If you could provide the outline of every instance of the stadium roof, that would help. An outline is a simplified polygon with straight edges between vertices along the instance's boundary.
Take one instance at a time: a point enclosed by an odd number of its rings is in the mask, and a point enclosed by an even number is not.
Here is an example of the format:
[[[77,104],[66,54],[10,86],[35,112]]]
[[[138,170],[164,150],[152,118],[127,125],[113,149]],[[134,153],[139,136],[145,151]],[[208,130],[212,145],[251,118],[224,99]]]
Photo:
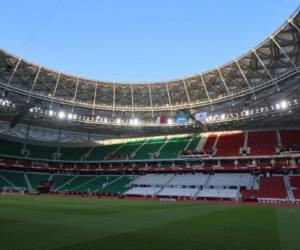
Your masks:
[[[187,77],[161,82],[135,83],[112,82],[100,80],[92,80],[55,71],[27,61],[0,49],[0,88],[10,95],[10,100],[20,106],[31,102],[44,110],[61,109],[87,116],[112,117],[119,117],[125,120],[135,116],[144,121],[150,120],[159,115],[166,115],[171,118],[180,113],[192,115],[198,112],[240,113],[247,109],[269,107],[281,100],[293,101],[297,99],[299,91],[300,47],[300,13],[298,9],[276,32],[245,54],[219,67]]]

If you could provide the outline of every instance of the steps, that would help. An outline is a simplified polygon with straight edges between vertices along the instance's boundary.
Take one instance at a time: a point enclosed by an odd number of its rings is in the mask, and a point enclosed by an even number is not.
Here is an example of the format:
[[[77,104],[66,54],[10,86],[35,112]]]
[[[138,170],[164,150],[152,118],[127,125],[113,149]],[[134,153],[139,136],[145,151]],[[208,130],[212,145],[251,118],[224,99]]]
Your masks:
[[[16,186],[5,177],[1,175],[0,174],[0,178],[1,178],[12,187],[16,189]]]
[[[27,173],[24,173],[24,178],[30,192],[33,192],[33,189],[31,184],[28,178],[28,177]]]
[[[201,139],[200,139],[198,144],[195,149],[197,151],[201,151],[203,148],[208,138],[208,134],[203,134],[205,135],[201,136]]]
[[[104,185],[106,186],[99,189],[100,191],[105,188],[110,186],[112,184],[121,179],[123,176],[122,175],[117,178],[113,180],[106,185]]]
[[[135,157],[136,153],[147,143],[149,139],[146,140],[132,153],[130,157],[132,158]]]
[[[53,190],[56,192],[70,183],[76,178],[78,177],[76,176],[74,176],[74,177],[64,183]]]
[[[155,157],[158,157],[159,156],[162,149],[166,146],[170,139],[167,139],[161,146],[154,154]]]
[[[289,177],[285,175],[282,177],[284,177],[284,181],[288,196],[288,200],[291,201],[292,201],[296,198],[294,198],[294,194],[293,194],[289,179]]]

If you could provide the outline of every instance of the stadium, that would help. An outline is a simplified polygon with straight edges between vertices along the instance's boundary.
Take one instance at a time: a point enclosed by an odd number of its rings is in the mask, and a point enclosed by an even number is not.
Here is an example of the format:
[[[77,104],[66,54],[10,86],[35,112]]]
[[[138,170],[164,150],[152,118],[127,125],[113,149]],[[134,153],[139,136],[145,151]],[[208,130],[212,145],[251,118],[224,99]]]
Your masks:
[[[87,79],[51,69],[34,63],[0,48],[0,249],[246,249],[299,249],[300,193],[300,9],[297,9],[274,33],[248,52],[222,66],[189,76],[172,80],[135,83]]]

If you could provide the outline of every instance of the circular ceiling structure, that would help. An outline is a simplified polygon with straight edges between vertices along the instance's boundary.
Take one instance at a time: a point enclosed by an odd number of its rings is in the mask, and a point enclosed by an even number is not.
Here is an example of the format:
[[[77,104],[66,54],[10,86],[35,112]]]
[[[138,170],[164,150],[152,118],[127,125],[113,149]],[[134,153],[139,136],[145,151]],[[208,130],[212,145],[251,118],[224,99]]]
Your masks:
[[[93,80],[58,72],[30,62],[0,49],[0,88],[24,96],[27,100],[38,99],[48,102],[50,106],[56,104],[88,109],[116,112],[171,112],[189,109],[210,107],[215,104],[232,101],[239,98],[250,95],[255,99],[260,92],[270,87],[279,90],[286,79],[299,73],[300,57],[300,15],[298,9],[278,30],[249,52],[221,66],[208,71],[183,78],[160,82],[135,83],[115,82],[99,80]]]

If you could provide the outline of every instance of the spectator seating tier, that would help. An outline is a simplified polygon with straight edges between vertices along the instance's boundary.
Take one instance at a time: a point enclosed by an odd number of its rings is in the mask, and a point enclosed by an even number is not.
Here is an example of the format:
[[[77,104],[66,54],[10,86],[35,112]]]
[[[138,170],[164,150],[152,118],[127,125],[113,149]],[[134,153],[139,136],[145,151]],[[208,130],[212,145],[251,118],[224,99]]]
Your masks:
[[[112,193],[121,194],[127,191],[129,188],[128,186],[130,182],[131,182],[133,177],[129,176],[122,176],[117,180],[109,185],[108,185],[102,189],[101,188],[101,192],[108,193]]]
[[[272,155],[276,154],[276,148],[278,144],[277,136],[275,131],[265,131],[261,132],[249,132],[248,135],[248,147],[250,147],[250,155]]]
[[[231,187],[229,186],[244,187],[250,187],[253,182],[253,176],[250,174],[214,174],[216,175],[211,175],[211,176],[207,185],[210,186],[217,186],[221,187],[224,186]]]
[[[132,184],[137,185],[166,185],[174,175],[172,174],[147,174],[137,177],[132,183]]]
[[[269,198],[286,199],[288,197],[284,181],[283,176],[277,176],[267,177],[261,176],[259,180],[259,189],[253,191],[256,198]]]
[[[219,135],[219,138],[216,147],[217,149],[216,156],[236,156],[240,155],[240,148],[242,148],[244,144],[245,137],[244,133],[236,133],[232,134],[223,134]]]
[[[300,199],[300,176],[290,176],[289,181],[290,181],[290,185],[295,199]]]
[[[209,176],[210,175],[200,174],[193,174],[195,175],[188,174],[185,174],[181,175],[176,175],[168,184],[169,186],[173,185],[174,186],[202,186],[206,183]]]
[[[159,187],[134,187],[125,192],[126,195],[137,195],[148,196],[152,196],[156,194],[161,188]]]
[[[288,150],[290,149],[300,151],[300,130],[282,130],[284,131],[280,131],[282,145],[284,148],[284,149]]]
[[[222,198],[237,199],[238,197],[238,193],[239,193],[238,189],[213,189],[205,188],[201,190],[197,195],[198,198]]]
[[[37,191],[38,185],[40,185],[42,181],[47,181],[49,177],[49,174],[37,173],[27,173],[27,176],[33,190],[36,191]]]
[[[165,188],[157,194],[159,195],[157,196],[168,197],[193,197],[196,193],[199,190],[196,188],[167,188],[169,187]]]
[[[156,158],[162,159],[173,158],[177,158],[178,155],[182,149],[186,146],[190,139],[190,137],[186,137],[188,138],[176,138],[168,140],[166,144],[162,149],[160,152],[158,157]]]
[[[205,151],[210,151],[213,147],[218,135],[214,134],[210,134],[207,139],[206,143],[204,144],[203,149]]]

